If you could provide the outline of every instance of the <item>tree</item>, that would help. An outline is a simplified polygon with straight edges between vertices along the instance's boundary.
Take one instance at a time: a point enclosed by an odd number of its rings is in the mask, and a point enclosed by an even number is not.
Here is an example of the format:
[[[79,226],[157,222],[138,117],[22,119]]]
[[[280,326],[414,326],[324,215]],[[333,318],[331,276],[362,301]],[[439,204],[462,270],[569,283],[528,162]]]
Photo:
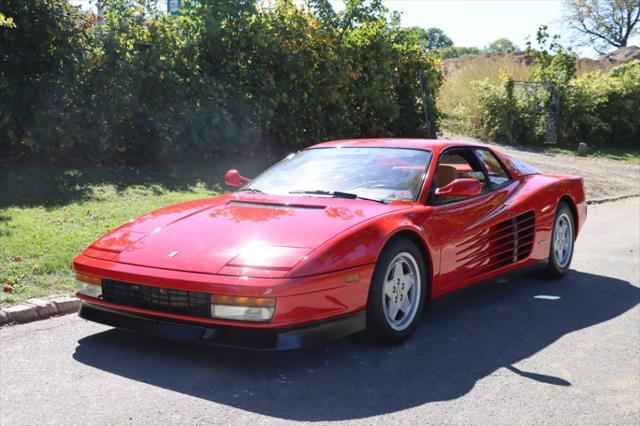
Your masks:
[[[516,45],[507,38],[500,38],[489,44],[485,49],[484,49],[486,53],[503,54],[509,54],[517,52],[519,50],[517,45]]]
[[[434,50],[442,48],[447,48],[453,46],[453,42],[441,29],[433,27],[426,30],[420,27],[411,27],[405,29],[406,32],[416,39],[416,41],[424,46],[428,50]]]
[[[603,53],[612,47],[618,48],[627,46],[628,40],[639,32],[640,12],[640,0],[565,0],[566,11],[565,18],[569,27],[575,31],[577,45],[592,46],[598,53]]]
[[[426,30],[426,36],[428,41],[428,45],[429,49],[436,49],[445,48],[453,46],[453,42],[442,30],[438,28],[433,27]]]

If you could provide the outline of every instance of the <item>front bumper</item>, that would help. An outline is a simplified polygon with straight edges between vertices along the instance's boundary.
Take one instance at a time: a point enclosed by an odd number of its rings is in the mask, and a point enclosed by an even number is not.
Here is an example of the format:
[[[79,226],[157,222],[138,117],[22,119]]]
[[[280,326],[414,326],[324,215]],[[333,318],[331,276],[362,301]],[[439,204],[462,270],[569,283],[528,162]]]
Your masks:
[[[83,302],[80,308],[79,317],[103,324],[142,333],[178,340],[227,347],[258,350],[281,350],[294,349],[346,336],[364,330],[366,326],[366,317],[365,310],[331,319],[284,328],[258,328],[227,326],[189,322],[141,314],[128,311],[114,309]]]
[[[369,264],[338,271],[309,276],[292,278],[258,278],[223,275],[215,275],[146,267],[96,259],[81,254],[74,259],[74,268],[76,272],[135,285],[152,286],[183,291],[190,291],[220,295],[276,298],[276,308],[273,317],[269,323],[247,324],[247,328],[287,328],[306,323],[326,320],[366,309],[369,286],[375,265]],[[237,322],[211,318],[191,318],[187,315],[180,315],[184,318],[172,318],[177,320],[216,325],[237,326]],[[80,296],[85,302],[111,309],[120,310],[118,306],[107,306],[101,301],[92,302]],[[149,312],[137,312],[143,314],[156,316],[156,312],[151,308]],[[169,314],[157,312],[158,317],[173,317]],[[121,310],[136,311],[136,307],[126,308]],[[354,276],[360,278],[353,281]]]

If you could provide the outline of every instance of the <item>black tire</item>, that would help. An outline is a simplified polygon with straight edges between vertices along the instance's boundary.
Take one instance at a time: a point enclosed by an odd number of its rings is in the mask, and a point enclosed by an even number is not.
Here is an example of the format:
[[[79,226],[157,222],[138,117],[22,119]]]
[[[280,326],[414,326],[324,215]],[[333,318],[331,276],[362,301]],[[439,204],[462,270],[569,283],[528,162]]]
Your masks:
[[[422,315],[428,294],[428,284],[424,256],[417,246],[411,241],[405,238],[399,238],[389,242],[382,252],[376,264],[368,296],[367,319],[367,327],[364,337],[368,340],[372,340],[384,344],[398,344],[407,339],[413,332],[417,326]],[[392,261],[397,258],[410,260],[407,255],[414,258],[420,283],[414,287],[420,291],[412,296],[417,304],[412,313],[411,318],[407,315],[407,320],[402,329],[394,328],[387,317],[385,305],[388,296],[384,296],[387,273]],[[411,290],[401,296],[408,298]],[[404,311],[396,311],[403,315]],[[397,290],[403,293],[404,290]]]
[[[573,255],[575,239],[575,224],[573,214],[567,202],[561,201],[558,205],[553,223],[552,234],[550,242],[549,256],[545,273],[546,277],[550,279],[557,279],[561,278],[569,271]],[[566,257],[557,254],[556,249],[556,233],[558,229],[558,223],[562,220],[569,224],[570,240],[570,248]]]

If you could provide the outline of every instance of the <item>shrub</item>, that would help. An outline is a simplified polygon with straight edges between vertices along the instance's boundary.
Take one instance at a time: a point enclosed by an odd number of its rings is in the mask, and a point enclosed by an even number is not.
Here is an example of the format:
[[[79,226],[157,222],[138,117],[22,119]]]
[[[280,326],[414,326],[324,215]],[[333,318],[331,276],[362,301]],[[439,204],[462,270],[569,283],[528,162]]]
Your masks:
[[[566,146],[575,146],[581,141],[595,147],[638,148],[640,135],[640,61],[635,61],[613,68],[607,72],[599,71],[586,72],[576,77],[575,56],[566,52],[537,59],[537,64],[530,70],[528,89],[513,85],[513,75],[519,72],[511,73],[504,67],[501,80],[495,77],[499,72],[483,70],[493,78],[483,78],[477,66],[472,72],[466,69],[454,70],[443,86],[440,103],[444,116],[444,123],[447,130],[482,138],[510,143],[529,144],[541,144],[551,139],[552,126],[556,125],[558,144]]]
[[[529,67],[512,56],[502,55],[487,56],[483,55],[477,57],[459,58],[445,63],[448,70],[438,97],[438,106],[443,115],[443,127],[449,131],[479,137],[484,137],[488,129],[481,128],[480,119],[481,110],[485,107],[480,102],[479,96],[490,96],[485,92],[490,89],[487,85],[496,86],[497,92],[503,84],[505,75],[509,75],[512,80],[526,80],[529,71]]]
[[[585,74],[576,79],[570,86],[570,90],[564,110],[567,117],[572,118],[566,122],[565,135],[566,141],[573,144],[583,141],[595,146],[628,147],[638,148],[640,137],[640,61],[636,60],[611,69],[608,73],[597,71]]]
[[[85,15],[64,0],[6,0],[0,8],[1,13],[15,18],[15,28],[0,27],[0,88],[3,94],[0,104],[0,131],[9,136],[2,146],[3,159],[24,160],[107,162],[136,163],[222,156],[238,153],[261,156],[264,152],[296,149],[323,139],[368,136],[419,136],[425,133],[419,81],[424,74],[434,99],[441,82],[439,62],[420,48],[415,39],[400,28],[398,20],[377,1],[349,0],[345,12],[335,12],[326,0],[312,0],[310,11],[297,8],[290,0],[280,0],[272,11],[258,11],[252,0],[200,0],[186,5],[181,16],[161,15],[152,0],[108,0],[104,20]]]
[[[66,129],[66,123],[73,114],[74,106],[73,101],[79,89],[77,76],[81,74],[88,54],[88,34],[91,23],[89,17],[80,13],[65,0],[4,0],[0,6],[2,14],[13,18],[11,25],[0,26],[0,135],[0,157],[4,159],[37,155],[47,157],[67,148],[68,143],[63,136]]]

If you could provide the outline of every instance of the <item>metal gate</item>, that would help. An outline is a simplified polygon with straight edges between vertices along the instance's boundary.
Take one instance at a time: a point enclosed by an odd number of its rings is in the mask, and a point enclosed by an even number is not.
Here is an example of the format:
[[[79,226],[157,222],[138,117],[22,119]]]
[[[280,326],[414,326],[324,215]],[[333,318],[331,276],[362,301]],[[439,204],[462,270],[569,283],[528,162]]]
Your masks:
[[[554,144],[558,143],[559,132],[558,131],[560,114],[560,98],[557,90],[553,85],[527,81],[513,81],[513,93],[509,94],[515,98],[521,94],[526,94],[531,99],[529,110],[529,118],[533,124],[534,129],[537,125],[534,123],[544,123],[545,127],[543,142],[546,144]],[[515,133],[511,130],[511,134]]]

